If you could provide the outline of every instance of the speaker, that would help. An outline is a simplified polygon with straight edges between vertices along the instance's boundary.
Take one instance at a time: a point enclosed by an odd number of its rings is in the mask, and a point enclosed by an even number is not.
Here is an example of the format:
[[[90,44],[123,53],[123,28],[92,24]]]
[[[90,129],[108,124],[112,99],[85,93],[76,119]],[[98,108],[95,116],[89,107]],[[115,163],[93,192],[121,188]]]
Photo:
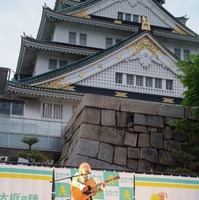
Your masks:
[[[4,68],[0,67],[0,95],[4,95],[5,94],[5,90],[6,90],[10,74],[10,69],[8,68]]]

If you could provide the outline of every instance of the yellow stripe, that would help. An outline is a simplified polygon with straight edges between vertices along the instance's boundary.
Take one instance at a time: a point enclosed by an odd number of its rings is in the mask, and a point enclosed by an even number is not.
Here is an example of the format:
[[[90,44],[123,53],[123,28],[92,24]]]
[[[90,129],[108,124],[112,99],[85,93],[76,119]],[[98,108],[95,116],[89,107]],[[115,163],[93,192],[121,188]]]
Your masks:
[[[52,179],[52,177],[50,176],[42,176],[36,175],[20,174],[12,174],[4,173],[0,173],[0,178],[11,178],[24,179],[39,180],[44,180],[51,181]]]
[[[199,189],[199,185],[195,185],[181,184],[164,183],[159,183],[147,182],[135,182],[135,186],[140,186],[155,187],[162,187],[173,188],[177,188],[192,189]]]

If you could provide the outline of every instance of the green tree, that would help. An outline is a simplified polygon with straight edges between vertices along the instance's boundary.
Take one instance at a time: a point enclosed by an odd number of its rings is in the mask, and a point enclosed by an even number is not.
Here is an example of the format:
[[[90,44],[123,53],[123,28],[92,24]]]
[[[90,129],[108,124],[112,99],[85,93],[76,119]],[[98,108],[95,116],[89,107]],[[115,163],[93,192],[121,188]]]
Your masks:
[[[32,145],[33,145],[39,142],[39,139],[36,137],[24,137],[22,140],[22,142],[28,145],[28,150],[20,151],[18,154],[18,156],[28,160],[30,164],[31,163],[41,163],[47,161],[47,157],[41,152],[37,150],[32,150]]]
[[[184,107],[193,108],[194,108],[194,112],[193,115],[194,119],[198,120],[199,118],[199,55],[189,55],[186,60],[180,61],[179,62],[177,66],[180,73],[179,78],[186,90],[183,94],[183,100],[182,104]]]
[[[190,111],[191,115],[192,115],[192,119],[182,119],[172,120],[170,124],[174,129],[174,133],[179,132],[183,134],[187,134],[188,137],[191,142],[191,148],[188,153],[183,151],[174,153],[174,158],[182,165],[172,171],[175,172],[179,172],[179,173],[183,172],[188,174],[195,173],[199,172],[198,164],[199,156],[198,158],[199,142],[199,55],[191,55],[185,60],[179,61],[177,66],[179,74],[179,78],[186,90],[183,94],[182,106]]]
[[[29,146],[29,150],[31,150],[32,146],[33,145],[39,142],[39,139],[36,137],[24,137],[22,140],[22,142],[28,145]]]

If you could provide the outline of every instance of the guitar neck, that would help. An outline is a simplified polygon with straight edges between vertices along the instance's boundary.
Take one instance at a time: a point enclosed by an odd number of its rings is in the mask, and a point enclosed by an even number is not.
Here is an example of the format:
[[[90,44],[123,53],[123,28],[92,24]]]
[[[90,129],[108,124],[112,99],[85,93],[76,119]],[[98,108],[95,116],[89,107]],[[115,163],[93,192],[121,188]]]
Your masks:
[[[93,189],[95,187],[101,186],[100,185],[105,182],[106,183],[111,182],[111,181],[119,179],[119,176],[112,178],[99,183],[97,183],[94,187],[93,185]]]

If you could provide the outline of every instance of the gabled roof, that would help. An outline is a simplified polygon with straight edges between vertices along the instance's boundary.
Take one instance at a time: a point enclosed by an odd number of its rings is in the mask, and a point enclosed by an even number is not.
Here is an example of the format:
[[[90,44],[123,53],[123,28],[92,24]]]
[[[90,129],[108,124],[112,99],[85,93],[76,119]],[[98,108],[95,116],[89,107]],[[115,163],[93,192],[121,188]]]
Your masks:
[[[38,97],[42,97],[62,99],[77,100],[79,101],[85,94],[85,93],[80,91],[62,90],[54,88],[50,88],[38,87],[26,85],[22,85],[17,82],[11,81],[9,81],[9,85],[7,91],[7,96],[9,91],[12,95],[23,96]]]
[[[63,22],[77,24],[82,24],[88,26],[98,27],[112,29],[120,31],[125,31],[130,33],[135,32],[139,29],[139,24],[128,23],[124,24],[118,24],[114,19],[106,18],[95,18],[97,17],[89,18],[82,18],[64,14],[57,13],[52,10],[49,8],[43,8],[42,18],[41,21],[37,36],[37,39],[42,40],[46,40],[50,41],[55,27],[55,23],[58,22]]]
[[[69,12],[72,12],[84,9],[85,8],[87,8],[91,6],[95,5],[99,2],[105,1],[103,0],[85,0],[87,1],[82,1],[79,3],[74,5],[67,8],[58,10],[58,12],[67,12],[65,13]]]
[[[167,54],[173,62],[177,61],[174,54],[160,44],[149,32],[143,32],[141,33],[134,34],[124,40],[116,45],[109,48],[91,56],[87,57],[65,67],[43,74],[30,78],[24,79],[19,82],[22,84],[35,85],[39,85],[45,83],[53,81],[60,80],[65,76],[68,74],[78,73],[75,75],[81,77],[79,74],[81,70],[87,68],[88,66],[91,67],[98,65],[102,62],[102,59],[106,59],[108,57],[114,57],[111,59],[115,59],[121,49],[126,50],[124,49],[132,48],[130,47],[137,49],[135,48],[140,48],[135,46],[137,45],[141,45],[142,48],[143,44],[137,44],[136,45],[136,41],[143,39],[150,43],[155,43],[152,45],[158,46],[161,52],[165,52],[162,54]],[[170,69],[175,71],[175,68]],[[167,63],[168,66],[171,63]],[[131,51],[133,50],[129,50],[129,52]],[[116,61],[119,62],[119,60]],[[74,81],[71,82],[74,83]]]
[[[68,7],[74,6],[84,1],[87,1],[85,0],[56,0],[56,1],[55,5],[54,10],[58,12],[60,10],[64,9]]]
[[[122,31],[128,33],[129,35],[138,31],[141,25],[140,23],[129,22],[125,21],[121,21],[121,23],[118,23],[118,21],[114,19],[104,17],[94,16],[90,16],[90,18],[82,18],[63,14],[59,14],[55,12],[49,8],[44,8],[43,11],[42,18],[39,29],[37,37],[38,40],[45,40],[50,41],[55,27],[55,22],[63,22],[77,24],[82,24],[88,26],[98,27],[116,30],[118,31]],[[194,33],[194,35],[186,35],[178,34],[174,32],[174,29],[155,26],[151,26],[153,33],[157,36],[174,39],[178,40],[187,41],[195,43],[199,43],[199,37],[198,35]]]
[[[95,8],[95,10],[102,6],[103,4],[107,6],[117,2],[117,0],[110,1],[104,0],[87,0],[85,1],[81,1],[81,2],[70,6],[65,8],[60,8],[60,10],[56,10],[56,12],[72,15],[79,13],[85,13],[88,15],[93,15],[93,13],[92,13]],[[170,19],[170,20],[174,21],[177,26],[178,26],[188,34],[195,36],[197,36],[197,34],[190,29],[184,24],[170,13],[161,5],[160,1],[154,0],[150,0],[148,1],[144,1],[144,3],[146,3],[151,2],[151,3],[156,5],[156,9],[158,9],[160,10],[167,15]],[[145,15],[145,13],[142,14]]]
[[[39,40],[26,36],[22,38],[21,42],[21,46],[17,67],[16,74],[32,75],[32,73],[34,65],[34,60],[36,60],[37,54],[40,51],[52,52],[56,53],[60,53],[80,55],[83,57],[91,55],[96,53],[100,51],[102,49],[88,47],[63,43],[59,42],[50,42]]]

